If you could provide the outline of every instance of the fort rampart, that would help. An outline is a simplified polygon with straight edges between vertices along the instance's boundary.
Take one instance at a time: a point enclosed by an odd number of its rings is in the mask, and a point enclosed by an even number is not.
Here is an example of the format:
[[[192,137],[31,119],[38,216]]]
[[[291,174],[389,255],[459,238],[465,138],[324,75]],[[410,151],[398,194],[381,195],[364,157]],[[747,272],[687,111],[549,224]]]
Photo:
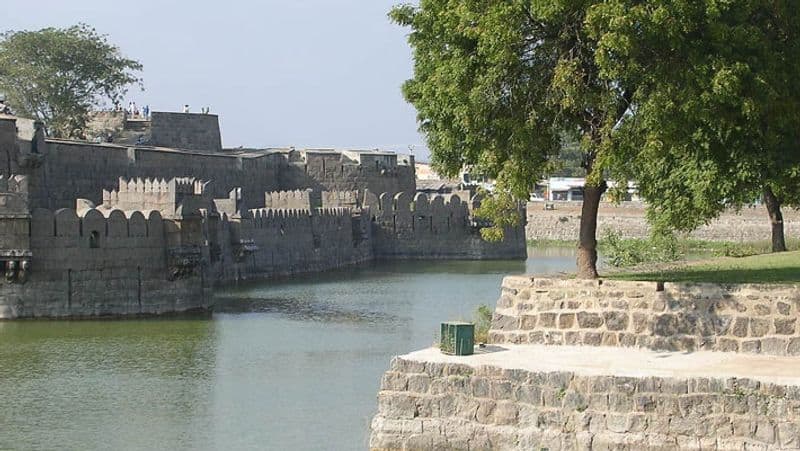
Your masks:
[[[146,218],[142,212],[133,212],[129,217],[120,210],[111,211],[107,218],[100,210],[90,209],[78,215],[74,209],[55,210],[35,209],[30,216],[30,256],[22,260],[8,259],[4,261],[5,277],[0,288],[0,318],[46,317],[50,318],[163,314],[208,309],[211,304],[210,296],[204,286],[199,268],[172,279],[167,244],[168,225],[157,211],[151,212]]]
[[[224,216],[218,225],[219,235],[231,237],[220,248],[220,259],[213,272],[218,281],[224,283],[256,279],[265,279],[326,270],[368,261],[373,259],[370,236],[360,236],[354,229],[354,224],[358,221],[349,210],[282,210],[261,209],[249,211],[243,218],[232,220]]]
[[[458,199],[415,197],[414,158],[385,152],[277,149],[221,149],[217,116],[153,113],[152,121],[130,120],[122,113],[98,115],[93,126],[120,144],[45,139],[42,124],[0,116],[0,154],[6,156],[6,167],[0,166],[0,261],[7,274],[0,290],[0,318],[121,316],[170,313],[210,309],[209,289],[218,284],[327,270],[381,258],[525,258],[525,244],[522,228],[510,229],[504,243],[489,243],[479,238],[482,226],[471,217],[470,206]]]
[[[479,221],[473,216],[473,210],[480,202],[475,198],[468,203],[457,195],[437,195],[430,198],[425,194],[397,193],[399,194],[383,193],[377,196],[367,192],[365,202],[376,225],[375,238],[377,256],[384,258],[457,258],[474,259],[497,258],[525,258],[526,254],[525,240],[522,227],[505,230],[503,242],[488,242],[481,238]]]

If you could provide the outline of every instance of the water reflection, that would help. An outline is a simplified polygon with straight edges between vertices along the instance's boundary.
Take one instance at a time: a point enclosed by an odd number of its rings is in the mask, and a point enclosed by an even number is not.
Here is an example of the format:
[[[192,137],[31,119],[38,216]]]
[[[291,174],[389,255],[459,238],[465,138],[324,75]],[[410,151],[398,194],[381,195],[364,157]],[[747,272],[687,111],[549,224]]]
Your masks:
[[[0,416],[3,432],[0,436],[0,449],[89,449],[93,448],[124,449],[135,443],[142,448],[184,446],[190,442],[175,432],[207,427],[207,402],[215,367],[214,324],[210,321],[184,321],[68,322],[38,321],[0,324],[0,390],[4,395]]]
[[[441,320],[470,319],[477,304],[493,304],[499,294],[499,283],[506,274],[527,272],[550,273],[573,269],[575,254],[561,250],[544,255],[537,249],[527,262],[386,262],[290,280],[246,284],[219,292],[214,319],[0,323],[0,392],[5,396],[0,406],[0,449],[239,449],[348,450],[365,449],[379,381],[392,356],[431,345]]]
[[[309,321],[331,323],[369,324],[371,325],[396,323],[399,318],[394,315],[390,315],[383,312],[343,308],[332,302],[316,302],[297,297],[271,298],[249,298],[248,297],[230,296],[219,296],[215,312],[232,314],[257,313],[280,315],[296,321]]]

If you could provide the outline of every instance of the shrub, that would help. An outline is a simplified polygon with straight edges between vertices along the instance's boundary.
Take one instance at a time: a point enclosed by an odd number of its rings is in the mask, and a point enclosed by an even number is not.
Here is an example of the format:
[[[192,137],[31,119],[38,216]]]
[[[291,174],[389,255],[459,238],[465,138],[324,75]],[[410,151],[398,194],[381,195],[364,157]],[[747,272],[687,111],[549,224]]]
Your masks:
[[[601,241],[600,248],[606,261],[611,265],[617,267],[625,267],[637,265],[642,263],[669,262],[682,258],[683,254],[676,238],[672,235],[656,235],[647,240],[637,239],[626,239],[616,232],[608,232]]]
[[[488,333],[491,326],[491,323],[493,312],[489,306],[482,304],[477,307],[474,314],[475,332],[474,330],[475,336],[474,338],[476,343],[486,343],[488,340]]]

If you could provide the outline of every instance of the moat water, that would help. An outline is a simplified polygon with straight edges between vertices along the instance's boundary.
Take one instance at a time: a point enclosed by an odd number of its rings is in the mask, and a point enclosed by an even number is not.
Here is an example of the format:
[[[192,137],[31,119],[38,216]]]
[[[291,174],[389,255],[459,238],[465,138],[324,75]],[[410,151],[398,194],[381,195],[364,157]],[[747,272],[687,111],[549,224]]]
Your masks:
[[[280,282],[262,282],[219,292],[216,311],[211,319],[55,322],[51,321],[0,322],[0,449],[115,449],[193,449],[366,450],[370,420],[375,411],[379,381],[392,356],[431,345],[441,320],[470,319],[478,304],[495,305],[502,277],[510,273],[552,273],[574,269],[574,256],[570,249],[531,249],[528,262],[388,262]]]

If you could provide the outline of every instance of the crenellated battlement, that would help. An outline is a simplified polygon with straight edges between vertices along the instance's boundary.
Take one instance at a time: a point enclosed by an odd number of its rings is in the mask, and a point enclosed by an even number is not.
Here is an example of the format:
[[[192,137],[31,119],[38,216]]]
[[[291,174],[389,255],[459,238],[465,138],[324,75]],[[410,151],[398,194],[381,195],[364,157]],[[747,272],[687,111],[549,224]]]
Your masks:
[[[277,225],[284,225],[298,221],[309,221],[311,217],[316,221],[321,222],[328,221],[341,222],[352,217],[352,210],[345,208],[325,208],[309,210],[285,209],[275,209],[264,208],[260,209],[252,209],[248,211],[248,216],[242,220],[251,220],[255,228],[267,228]]]
[[[28,177],[21,175],[9,175],[11,176],[0,175],[0,218],[28,218],[30,213]]]
[[[322,208],[347,208],[356,209],[361,207],[359,200],[358,191],[324,191],[321,193],[322,201]]]
[[[144,211],[157,210],[167,217],[173,217],[180,216],[204,207],[212,202],[209,198],[209,188],[210,182],[188,177],[180,178],[173,178],[168,180],[156,178],[155,179],[145,178],[128,179],[119,177],[119,189],[110,191],[104,189],[102,195],[103,203],[99,208],[107,211],[117,209],[125,211]]]
[[[265,193],[265,208],[270,209],[297,210],[311,210],[311,190],[295,190],[293,191],[283,191],[269,192]]]
[[[402,225],[413,225],[412,217],[429,217],[441,219],[464,219],[470,217],[471,211],[468,203],[463,201],[458,195],[437,195],[430,197],[423,193],[399,193],[395,194],[387,193],[376,195],[367,191],[364,196],[363,205],[369,208],[371,213],[377,220],[388,221],[393,219],[399,219]]]
[[[9,193],[14,193],[27,195],[29,191],[28,184],[28,177],[23,175],[8,175],[8,176],[0,174],[0,192]]]
[[[32,212],[31,221],[31,230],[34,240],[57,238],[64,239],[50,242],[57,247],[85,247],[90,248],[113,244],[111,240],[121,238],[150,238],[163,243],[164,233],[164,220],[159,211],[155,210],[147,212],[136,211],[128,212],[117,209],[106,211],[95,208],[91,208],[80,211],[73,209],[60,209],[56,211],[45,209],[36,209]],[[86,243],[78,243],[73,239],[86,239]]]
[[[206,195],[208,186],[210,182],[190,177],[178,177],[169,179],[157,178],[131,178],[119,177],[119,188],[112,192],[121,193],[170,193],[188,195]],[[106,191],[104,191],[104,199]]]
[[[0,178],[0,271],[5,263],[8,281],[24,282],[26,287],[0,294],[0,318],[85,316],[171,312],[207,306],[204,291],[219,283],[327,270],[379,258],[517,258],[517,251],[481,241],[470,219],[471,203],[458,196],[416,196],[414,156],[373,150],[297,149],[221,149],[216,116],[154,113],[148,132],[145,122],[125,123],[125,114],[98,118],[114,128],[113,142],[88,142],[45,138],[43,128],[33,121],[0,117],[0,148],[9,158]]]
[[[520,209],[521,225],[504,229],[504,239],[498,243],[485,241],[479,231],[483,227],[488,225],[474,217],[474,209],[480,205],[480,198],[474,197],[465,202],[458,194],[428,196],[423,193],[383,193],[379,196],[367,191],[364,195],[363,205],[376,227],[376,255],[399,258],[524,258],[526,254],[524,235],[524,217]]]

